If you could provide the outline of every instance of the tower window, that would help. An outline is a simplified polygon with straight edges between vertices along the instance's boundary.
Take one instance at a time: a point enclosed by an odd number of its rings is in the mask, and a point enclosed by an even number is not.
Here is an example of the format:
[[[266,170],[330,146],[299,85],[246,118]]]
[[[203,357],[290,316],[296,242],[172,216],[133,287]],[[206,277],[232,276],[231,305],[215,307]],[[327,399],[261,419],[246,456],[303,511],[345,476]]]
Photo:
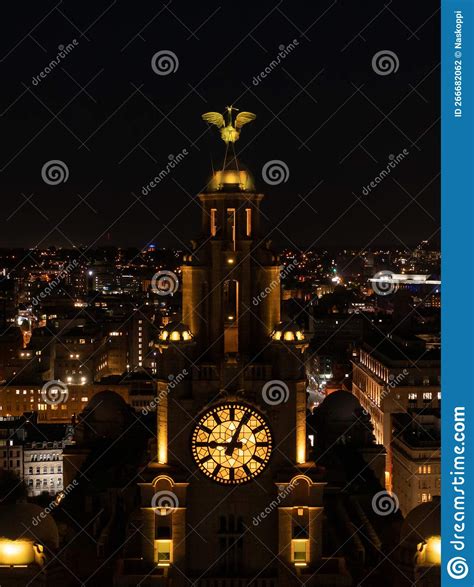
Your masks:
[[[246,208],[245,213],[246,211],[246,236],[250,236],[252,231],[252,211],[250,208]]]
[[[236,212],[235,208],[228,208],[227,211],[227,238],[231,238],[233,246],[233,250],[235,250],[236,230],[236,221],[235,223],[236,216]]]
[[[216,236],[217,232],[217,210],[216,208],[212,208],[210,212],[210,226],[211,236]]]
[[[309,539],[293,539],[291,545],[291,550],[292,562],[297,566],[306,566],[309,561]]]
[[[156,561],[159,566],[169,566],[172,560],[172,541],[168,539],[161,539],[156,541]]]
[[[220,571],[225,574],[233,575],[239,571],[243,565],[243,540],[244,530],[243,519],[230,514],[228,517],[221,516],[219,520],[219,528],[218,532],[219,538],[219,554],[218,558]]]

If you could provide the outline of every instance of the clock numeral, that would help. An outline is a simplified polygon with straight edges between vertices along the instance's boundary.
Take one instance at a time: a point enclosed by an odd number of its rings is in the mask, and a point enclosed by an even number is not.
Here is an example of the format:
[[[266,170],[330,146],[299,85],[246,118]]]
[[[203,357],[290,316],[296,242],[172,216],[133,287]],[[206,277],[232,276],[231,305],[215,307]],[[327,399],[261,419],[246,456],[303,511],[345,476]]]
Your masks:
[[[265,429],[265,425],[261,424],[263,425],[261,425],[257,427],[252,430],[253,434],[256,434],[261,431]]]
[[[258,463],[262,464],[266,461],[260,457],[256,455],[254,455],[253,458],[253,460],[257,461]]]
[[[268,447],[269,445],[269,443],[267,442],[257,442],[255,446],[258,447]]]
[[[217,476],[221,468],[221,465],[219,464],[217,464],[212,473],[213,476]]]
[[[207,456],[199,460],[201,461],[198,461],[202,464],[206,463],[206,462],[212,458],[212,456],[211,455],[207,455]]]
[[[233,468],[232,467],[229,471],[229,479],[232,481],[234,481],[235,477],[235,472]]]

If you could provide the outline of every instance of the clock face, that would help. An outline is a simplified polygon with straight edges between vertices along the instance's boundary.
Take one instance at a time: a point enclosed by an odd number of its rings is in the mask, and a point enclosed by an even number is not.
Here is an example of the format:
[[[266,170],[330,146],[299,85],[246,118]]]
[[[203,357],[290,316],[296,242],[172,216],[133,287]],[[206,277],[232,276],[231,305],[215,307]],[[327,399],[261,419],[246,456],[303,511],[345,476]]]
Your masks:
[[[272,439],[270,430],[263,416],[249,406],[237,403],[228,403],[216,406],[202,416],[194,430],[192,438],[192,447],[194,459],[203,473],[217,482],[225,484],[234,484],[245,483],[261,473],[269,461],[272,445]]]

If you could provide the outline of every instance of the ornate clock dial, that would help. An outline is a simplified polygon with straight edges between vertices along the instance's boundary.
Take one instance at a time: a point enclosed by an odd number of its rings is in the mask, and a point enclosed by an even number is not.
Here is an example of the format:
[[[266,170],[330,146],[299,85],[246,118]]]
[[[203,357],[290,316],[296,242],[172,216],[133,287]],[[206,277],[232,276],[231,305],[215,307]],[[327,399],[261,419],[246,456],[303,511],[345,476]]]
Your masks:
[[[272,439],[270,430],[263,416],[247,405],[238,403],[229,403],[219,405],[206,412],[200,419],[194,430],[192,438],[192,449],[194,458],[201,471],[209,477],[218,482],[226,484],[237,484],[246,482],[252,479],[262,472],[269,460],[272,446]]]

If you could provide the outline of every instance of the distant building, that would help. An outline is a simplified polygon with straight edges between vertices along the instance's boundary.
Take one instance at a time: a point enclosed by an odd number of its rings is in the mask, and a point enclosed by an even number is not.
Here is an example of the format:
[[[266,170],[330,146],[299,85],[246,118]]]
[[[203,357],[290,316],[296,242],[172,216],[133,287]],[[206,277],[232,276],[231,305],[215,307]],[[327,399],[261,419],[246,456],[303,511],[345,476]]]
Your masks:
[[[358,314],[352,313],[350,314],[312,315],[309,320],[309,325],[308,334],[313,336],[314,345],[324,345],[324,349],[345,351],[352,345],[360,344],[363,338],[364,328],[366,321],[364,317]]]
[[[47,441],[38,441],[25,444],[23,450],[23,479],[27,487],[29,496],[37,496],[46,492],[53,496],[63,490],[63,449],[67,441],[63,440],[49,442]]]
[[[377,443],[384,445],[387,452],[386,485],[390,489],[392,482],[392,458],[391,451],[392,429],[392,414],[405,413],[411,409],[423,410],[441,407],[440,376],[440,350],[433,348],[427,348],[425,341],[417,337],[401,337],[394,334],[388,337],[382,335],[374,337],[370,342],[365,342],[354,352],[352,382],[352,391],[371,418]]]
[[[47,493],[53,496],[63,489],[63,474],[62,455],[64,446],[69,443],[66,426],[53,424],[37,424],[37,414],[30,413],[19,417],[11,417],[0,420],[0,468],[11,471],[24,481],[29,496],[36,496]]]
[[[2,436],[0,439],[0,469],[12,471],[20,477],[22,477],[23,447],[21,444],[16,444],[8,438]]]
[[[107,377],[100,383],[77,385],[66,385],[67,392],[57,404],[47,400],[42,387],[49,384],[23,385],[7,385],[0,388],[0,421],[22,416],[26,412],[37,412],[38,422],[43,423],[57,423],[68,424],[80,413],[91,399],[98,393],[107,389],[114,391],[119,395],[136,410],[139,411],[152,404],[148,411],[155,411],[152,401],[156,396],[156,384],[148,373],[143,371],[129,374],[125,377],[121,376]]]
[[[440,495],[441,473],[441,438],[440,434],[441,422],[439,410],[430,413],[420,410],[405,414],[397,414],[393,416],[393,422],[394,430],[392,442],[392,467],[393,481],[392,486],[393,492],[397,495],[402,513],[405,517],[411,510],[420,504],[432,500],[434,496]]]

